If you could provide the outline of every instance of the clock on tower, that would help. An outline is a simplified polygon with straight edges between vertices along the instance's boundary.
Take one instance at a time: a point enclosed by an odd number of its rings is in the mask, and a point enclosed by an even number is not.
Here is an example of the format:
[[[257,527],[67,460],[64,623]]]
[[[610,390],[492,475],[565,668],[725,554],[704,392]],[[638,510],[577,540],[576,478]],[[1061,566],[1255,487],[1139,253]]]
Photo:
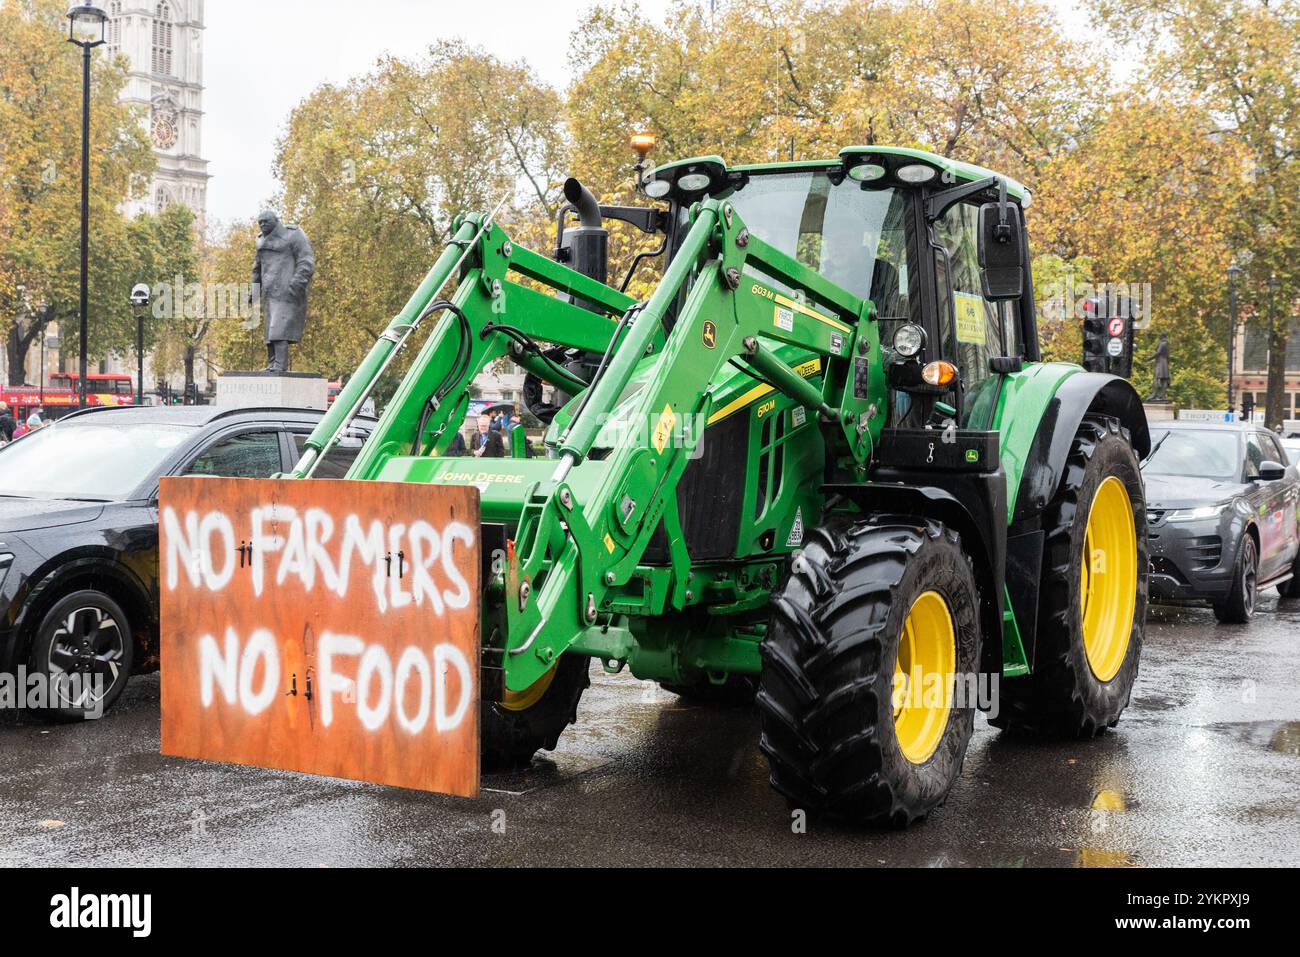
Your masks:
[[[154,147],[161,150],[171,149],[177,143],[177,119],[174,113],[161,111],[154,113],[151,125],[151,137]]]

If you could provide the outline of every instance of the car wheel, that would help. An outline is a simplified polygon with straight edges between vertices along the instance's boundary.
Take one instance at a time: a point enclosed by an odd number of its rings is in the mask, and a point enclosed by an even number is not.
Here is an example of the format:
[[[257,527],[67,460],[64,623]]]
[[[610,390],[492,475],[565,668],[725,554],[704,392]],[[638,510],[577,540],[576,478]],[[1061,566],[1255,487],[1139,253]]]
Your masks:
[[[1252,619],[1255,611],[1258,557],[1254,539],[1247,533],[1243,538],[1229,594],[1226,598],[1213,604],[1214,613],[1219,621],[1226,624],[1246,624]]]
[[[1298,551],[1290,569],[1292,577],[1276,587],[1281,598],[1291,599],[1300,598],[1300,551]]]
[[[133,666],[134,641],[127,615],[114,600],[102,592],[86,589],[69,594],[57,602],[42,619],[29,656],[29,670],[45,677],[48,699],[42,713],[57,720],[76,721],[99,717],[111,707],[125,687]]]

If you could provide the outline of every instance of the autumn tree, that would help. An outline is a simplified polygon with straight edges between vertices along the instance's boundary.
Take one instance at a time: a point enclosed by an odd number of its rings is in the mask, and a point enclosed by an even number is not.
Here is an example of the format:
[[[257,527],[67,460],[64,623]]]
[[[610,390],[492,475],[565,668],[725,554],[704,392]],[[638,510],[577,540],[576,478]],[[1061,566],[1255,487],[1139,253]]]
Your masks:
[[[1221,169],[1219,175],[1237,196],[1231,207],[1206,207],[1206,214],[1218,214],[1231,230],[1232,255],[1246,271],[1243,296],[1247,320],[1258,325],[1266,321],[1268,278],[1276,277],[1281,316],[1270,339],[1267,420],[1272,426],[1284,419],[1285,355],[1300,290],[1300,51],[1300,4],[1295,0],[1093,0],[1105,24],[1140,53],[1146,66],[1140,79],[1173,92],[1199,114],[1212,119],[1215,138],[1231,144],[1244,158],[1242,165]],[[1226,314],[1223,270],[1228,264],[1219,257],[1216,287],[1211,293],[1219,315]],[[1183,256],[1191,265],[1205,259],[1204,251],[1189,246]],[[1226,339],[1226,321],[1219,323]]]
[[[845,145],[883,143],[924,148],[953,158],[986,164],[1012,176],[1031,179],[1045,163],[1070,147],[1098,112],[1105,79],[1075,66],[1087,58],[1081,46],[1065,38],[1049,8],[1032,0],[853,0],[773,0],[719,4],[712,14],[704,5],[679,7],[663,25],[648,20],[634,5],[608,6],[594,9],[574,34],[572,60],[577,77],[568,94],[569,123],[573,134],[573,170],[605,200],[625,202],[635,197],[627,135],[642,126],[657,133],[659,160],[718,153],[731,164],[832,156]],[[619,269],[646,242],[624,230],[611,236],[611,257]]]
[[[1134,286],[1148,312],[1136,337],[1134,383],[1144,393],[1151,388],[1151,361],[1160,331],[1170,336],[1173,377],[1170,397],[1183,404],[1214,405],[1221,401],[1221,370],[1226,367],[1226,328],[1219,303],[1223,272],[1231,258],[1231,235],[1240,196],[1238,177],[1244,167],[1239,149],[1219,136],[1212,116],[1192,103],[1176,99],[1167,91],[1146,96],[1134,89],[1117,94],[1098,123],[1083,136],[1076,147],[1044,165],[1031,213],[1036,251],[1087,264],[1087,277],[1073,276],[1073,354],[1059,357],[1078,361],[1081,340],[1079,304],[1088,284]]]
[[[139,269],[137,274],[152,290],[152,320],[146,323],[146,350],[152,349],[153,369],[160,375],[183,371],[187,393],[195,386],[195,366],[197,357],[204,346],[213,323],[241,304],[237,294],[230,294],[217,281],[195,227],[195,213],[185,205],[172,205],[157,214],[143,214],[131,222],[130,231]]]
[[[457,43],[439,43],[420,60],[383,59],[372,73],[341,86],[323,85],[293,111],[278,148],[276,170],[283,184],[282,218],[300,225],[310,237],[318,261],[304,340],[295,359],[300,368],[315,368],[332,377],[351,371],[416,288],[450,236],[456,214],[493,209],[503,197],[507,203],[497,218],[523,243],[541,244],[561,202],[565,148],[562,97],[537,80],[525,64],[503,64],[485,53]],[[223,356],[227,364],[254,353],[260,330],[235,335],[222,327]],[[245,268],[251,268],[252,224],[238,241],[250,252]]]
[[[28,351],[38,341],[51,321],[60,323],[64,350],[78,348],[81,113],[82,84],[80,52],[66,41],[66,3],[56,0],[0,0],[0,318],[0,328],[5,332],[9,384],[21,384]],[[125,81],[125,61],[104,55],[95,57],[92,80],[89,314],[89,353],[97,357],[123,348],[134,336],[127,300],[132,282],[133,251],[121,205],[133,192],[143,188],[155,162],[134,109],[117,101]],[[43,315],[31,307],[42,301],[51,308]]]

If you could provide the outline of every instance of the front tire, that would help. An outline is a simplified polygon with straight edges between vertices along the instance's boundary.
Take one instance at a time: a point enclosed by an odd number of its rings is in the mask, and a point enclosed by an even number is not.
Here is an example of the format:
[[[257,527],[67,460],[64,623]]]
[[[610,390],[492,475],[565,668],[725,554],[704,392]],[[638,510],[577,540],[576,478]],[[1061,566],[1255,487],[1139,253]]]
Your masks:
[[[514,769],[527,766],[538,750],[554,750],[563,731],[576,720],[577,707],[583,693],[590,684],[590,657],[565,654],[555,666],[529,688],[521,692],[507,694],[503,702],[484,701],[481,706],[481,755],[483,771]]]
[[[29,653],[29,669],[44,678],[49,699],[41,713],[51,719],[70,722],[98,718],[109,710],[125,688],[133,667],[134,639],[127,615],[113,599],[99,591],[85,589],[71,593],[55,603],[43,617]]]
[[[776,600],[769,632],[761,646],[762,672],[757,700],[762,730],[761,748],[769,760],[771,784],[797,808],[851,822],[903,826],[925,817],[946,798],[961,769],[972,732],[975,702],[954,696],[954,680],[978,673],[980,636],[977,593],[971,566],[956,533],[936,521],[892,516],[837,524],[814,530],[792,563],[790,576]]]
[[[1247,624],[1253,618],[1256,606],[1258,570],[1258,556],[1253,537],[1248,533],[1243,533],[1229,593],[1223,600],[1213,603],[1212,607],[1218,622],[1226,624]]]
[[[1058,492],[1043,514],[1045,538],[1034,669],[1029,676],[1002,679],[997,712],[989,722],[997,728],[1089,738],[1116,724],[1129,703],[1138,668],[1145,624],[1148,564],[1144,491],[1138,463],[1127,435],[1113,417],[1088,416],[1076,432]]]

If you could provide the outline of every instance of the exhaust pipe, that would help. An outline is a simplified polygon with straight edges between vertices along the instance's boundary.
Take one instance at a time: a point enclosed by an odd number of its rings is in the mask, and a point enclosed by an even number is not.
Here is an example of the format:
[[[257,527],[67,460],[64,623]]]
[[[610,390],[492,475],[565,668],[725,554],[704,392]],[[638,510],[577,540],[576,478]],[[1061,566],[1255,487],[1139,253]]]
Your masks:
[[[571,177],[564,182],[563,193],[567,201],[573,205],[578,214],[581,226],[585,228],[602,228],[603,222],[598,202],[592,193],[575,178]]]

